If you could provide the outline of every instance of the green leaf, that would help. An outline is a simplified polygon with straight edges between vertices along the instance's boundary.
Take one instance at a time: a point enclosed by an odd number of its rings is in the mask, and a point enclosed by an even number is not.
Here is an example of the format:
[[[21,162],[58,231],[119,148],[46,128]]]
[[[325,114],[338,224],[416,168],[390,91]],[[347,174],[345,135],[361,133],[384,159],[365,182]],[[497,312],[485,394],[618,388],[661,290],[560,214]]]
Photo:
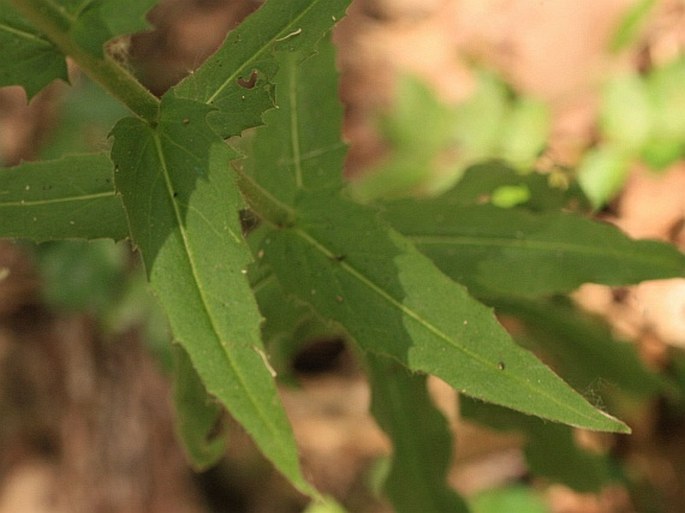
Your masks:
[[[396,87],[395,100],[391,110],[380,121],[380,131],[390,151],[381,161],[351,183],[351,191],[356,198],[362,201],[403,196],[412,193],[441,190],[458,179],[468,162],[468,149],[463,149],[464,141],[460,140],[456,125],[461,120],[456,109],[447,105],[438,98],[436,92],[421,79],[413,76],[402,76]]]
[[[664,390],[664,381],[655,373],[649,371],[641,360],[634,344],[619,341],[615,339],[606,323],[580,311],[562,297],[551,300],[528,300],[512,298],[500,298],[492,302],[499,313],[513,315],[523,322],[532,337],[530,341],[535,349],[550,359],[556,369],[578,389],[590,390],[600,384],[614,386],[612,390],[644,398]]]
[[[20,16],[16,12],[7,0],[0,0],[0,47],[2,54],[0,61],[0,86],[19,85],[24,88],[29,99],[49,83],[56,79],[68,80],[66,64],[64,57],[58,49]]]
[[[210,115],[209,120],[213,128],[224,137],[240,134],[241,130],[261,124],[261,113],[273,107],[271,82],[278,68],[275,58],[275,51],[282,50],[304,52],[304,56],[312,52],[318,42],[344,14],[349,0],[270,0],[256,12],[249,17],[230,33],[220,49],[197,70],[172,89],[177,97],[193,99],[209,104],[219,109]]]
[[[159,124],[154,129],[138,118],[125,118],[114,127],[113,157],[118,169],[115,178],[127,211],[132,237],[140,252],[151,284],[169,317],[174,336],[188,353],[208,392],[218,398],[246,429],[266,456],[302,491],[314,493],[300,474],[297,452],[290,427],[278,398],[270,367],[262,348],[259,330],[261,318],[247,280],[246,269],[251,259],[249,251],[241,235],[237,211],[241,205],[228,161],[236,155],[205,123],[208,106],[166,95],[163,100]]]
[[[653,71],[649,76],[647,80],[648,93],[651,101],[653,119],[651,135],[641,149],[640,155],[645,162],[654,169],[661,170],[666,168],[677,161],[685,152],[685,123],[683,119],[685,111],[685,96],[681,86],[685,77],[685,59],[678,59]]]
[[[450,467],[452,452],[452,436],[445,418],[433,405],[426,389],[426,376],[418,374],[413,374],[392,360],[368,354],[365,356],[372,392],[371,411],[381,427],[389,436],[393,444],[392,464],[384,488],[397,513],[454,513],[467,511],[466,505],[458,495],[446,485],[446,476]]]
[[[469,206],[493,203],[493,199],[503,187],[516,187],[528,189],[529,193],[528,201],[519,205],[531,211],[561,210],[580,211],[589,210],[589,203],[575,182],[565,183],[563,176],[555,175],[544,175],[533,173],[523,176],[500,162],[489,162],[470,167],[456,186],[438,197],[431,198],[429,202],[439,202],[445,210],[460,206]],[[414,208],[416,204],[414,199],[406,199],[386,204],[392,209],[396,206],[403,208]],[[556,177],[560,185],[553,185]]]
[[[652,107],[644,79],[635,72],[614,77],[604,88],[600,115],[602,134],[607,140],[613,142],[622,149],[629,152],[638,150],[646,140],[652,128]]]
[[[36,248],[42,284],[41,289],[44,298],[52,308],[83,312],[89,312],[99,319],[104,318],[122,299],[126,285],[126,270],[130,257],[127,245],[115,243],[107,239],[94,241],[54,241],[42,244]]]
[[[76,83],[69,87],[65,95],[60,97],[57,115],[59,120],[59,129],[50,131],[40,145],[40,157],[44,160],[61,158],[66,155],[88,153],[102,150],[111,129],[117,121],[128,114],[127,108],[83,74]],[[123,218],[123,208],[121,212]]]
[[[385,115],[381,123],[381,131],[391,151],[379,164],[352,183],[350,189],[357,199],[366,202],[379,198],[395,198],[419,193],[435,194],[444,191],[459,180],[467,167],[479,161],[496,158],[505,120],[510,117],[505,85],[492,74],[482,73],[479,77],[477,88],[473,95],[464,102],[456,106],[447,105],[439,99],[436,93],[420,77],[404,76],[397,87],[396,100],[391,112]],[[512,118],[514,125],[523,120]]]
[[[20,16],[8,0],[0,0],[0,47],[2,51],[2,58],[0,62],[0,86],[13,85],[22,85],[30,98],[54,79],[68,80],[65,58],[60,50],[30,23]],[[63,28],[79,47],[96,56],[103,56],[103,44],[115,37],[141,31],[149,28],[143,16],[158,0],[66,0],[48,10],[48,16],[54,24]]]
[[[628,176],[633,148],[623,148],[611,145],[606,145],[589,150],[584,156],[577,171],[577,178],[580,185],[596,210],[600,208],[615,197],[620,190]]]
[[[297,205],[297,223],[292,227],[275,231],[265,239],[263,247],[266,258],[285,289],[311,304],[321,315],[340,322],[364,350],[389,356],[411,369],[437,375],[463,393],[549,419],[592,429],[626,431],[624,424],[592,407],[531,354],[517,346],[495,319],[492,311],[470,297],[464,288],[449,279],[403,237],[380,223],[372,211],[332,196],[303,194]]]
[[[224,455],[226,446],[226,435],[222,429],[217,429],[221,421],[223,409],[213,398],[209,396],[188,355],[180,346],[174,345],[174,403],[176,411],[176,428],[188,458],[197,471],[202,471],[214,465]]]
[[[599,492],[603,486],[616,479],[608,457],[591,453],[577,446],[574,441],[572,429],[564,425],[546,423],[538,419],[490,404],[481,403],[467,398],[460,400],[460,412],[463,417],[501,431],[521,431],[527,436],[524,450],[530,470],[535,474],[564,484],[580,492]]]
[[[246,149],[252,157],[248,160],[239,162],[238,165],[272,195],[287,204],[292,205],[298,190],[303,189],[311,191],[341,188],[342,184],[342,170],[347,146],[340,140],[343,110],[338,97],[337,74],[335,70],[335,50],[329,39],[320,42],[318,53],[304,61],[298,53],[281,54],[278,60],[279,71],[275,78],[278,108],[265,113],[264,118],[265,126],[257,128],[251,142]]]
[[[78,238],[109,238],[120,240],[128,236],[128,231],[121,201],[114,191],[112,163],[105,154],[71,156],[58,160],[23,164],[16,167],[0,170],[0,237],[30,238],[37,241]]]
[[[521,97],[512,106],[512,111],[505,120],[499,144],[498,156],[516,168],[521,173],[527,173],[531,172],[539,155],[546,145],[550,130],[550,110],[547,104],[539,100],[529,97]]]
[[[489,489],[479,493],[469,501],[472,508],[473,513],[551,513],[550,509],[545,503],[543,499],[533,489],[520,485],[510,485],[506,487],[495,489]]]
[[[316,501],[310,504],[302,513],[347,513],[347,510],[345,509],[334,500],[330,498],[325,499]]]
[[[96,56],[103,55],[103,45],[108,41],[118,36],[141,32],[148,29],[149,25],[145,19],[145,15],[159,0],[89,0],[74,2],[71,11],[76,17],[70,29],[70,34],[80,46]]]
[[[488,205],[451,207],[439,198],[432,200],[397,203],[388,207],[384,216],[395,228],[406,236],[444,272],[453,279],[467,286],[472,293],[481,297],[510,295],[528,297],[570,291],[587,282],[615,285],[633,284],[644,280],[679,277],[685,274],[685,256],[672,245],[655,241],[631,239],[614,226],[570,214],[555,212],[537,214],[518,209],[504,209]]]
[[[653,8],[656,4],[656,0],[634,0],[633,4],[631,5],[621,19],[617,29],[610,41],[610,48],[612,52],[617,52],[624,49],[636,40],[647,19]]]

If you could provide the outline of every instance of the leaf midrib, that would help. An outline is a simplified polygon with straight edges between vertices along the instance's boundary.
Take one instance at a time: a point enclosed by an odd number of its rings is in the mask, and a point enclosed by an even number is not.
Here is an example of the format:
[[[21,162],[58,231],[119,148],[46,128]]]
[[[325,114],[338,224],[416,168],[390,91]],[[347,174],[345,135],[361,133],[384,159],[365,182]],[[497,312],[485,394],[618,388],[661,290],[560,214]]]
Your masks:
[[[246,381],[238,366],[231,355],[224,350],[224,346],[221,342],[220,332],[210,311],[207,298],[199,276],[186,231],[183,226],[181,213],[173,197],[174,189],[159,135],[156,131],[151,130],[156,152],[160,163],[167,193],[167,198],[171,203],[178,228],[184,248],[184,254],[190,268],[195,285],[200,296],[202,307],[209,322],[215,339],[218,343],[227,362],[232,369],[246,395],[253,406],[253,410],[257,412],[263,424],[267,426],[271,432],[277,434],[278,430],[274,428],[269,416],[265,414],[259,406],[259,402],[255,400],[252,390],[246,385]]]
[[[106,192],[75,196],[68,196],[57,198],[38,200],[23,200],[8,202],[4,202],[0,201],[0,209],[12,207],[32,207],[62,203],[71,203],[85,201],[95,200],[104,198],[115,197],[116,193],[113,191],[106,191]]]
[[[594,257],[610,257],[624,261],[628,258],[639,263],[655,265],[664,265],[663,259],[653,258],[643,253],[637,254],[618,250],[613,247],[602,246],[602,250],[589,244],[581,245],[565,242],[547,241],[513,237],[490,237],[484,236],[480,237],[461,235],[422,235],[413,234],[404,236],[416,245],[423,246],[466,246],[490,248],[532,250],[530,251],[557,253],[562,252]]]
[[[5,23],[0,24],[0,30],[3,30],[21,38],[33,41],[47,47],[54,47],[51,43],[45,39],[33,33],[21,30],[11,26]]]
[[[297,79],[297,66],[287,66],[288,70],[288,96],[290,112],[290,129],[291,135],[290,139],[293,163],[295,167],[295,178],[296,186],[299,190],[303,188],[303,178],[301,153],[298,114],[298,101],[296,81]]]
[[[240,72],[254,62],[256,62],[268,48],[278,41],[278,39],[287,33],[288,34],[292,32],[291,27],[298,24],[302,18],[304,18],[309,11],[315,7],[313,6],[319,2],[316,0],[310,3],[300,14],[290,21],[288,25],[280,31],[259,49],[251,55],[249,59],[246,60],[236,68],[235,72],[230,75],[204,103],[212,103],[223,91],[231,83],[238,79]]]

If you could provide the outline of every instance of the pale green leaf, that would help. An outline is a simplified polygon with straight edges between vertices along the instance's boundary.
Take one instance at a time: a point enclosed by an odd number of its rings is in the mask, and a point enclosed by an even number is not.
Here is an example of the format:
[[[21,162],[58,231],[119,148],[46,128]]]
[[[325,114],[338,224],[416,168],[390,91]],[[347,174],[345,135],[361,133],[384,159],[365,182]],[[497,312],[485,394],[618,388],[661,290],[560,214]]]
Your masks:
[[[550,121],[551,115],[549,106],[545,103],[532,97],[522,97],[513,103],[511,112],[505,119],[500,138],[498,156],[505,161],[513,166],[521,173],[531,172],[539,155],[546,145],[550,130]]]
[[[657,2],[654,0],[633,0],[632,4],[622,16],[617,28],[610,41],[609,49],[614,52],[620,51],[636,41],[648,18]]]
[[[614,226],[575,215],[555,212],[537,214],[518,209],[502,209],[491,205],[449,206],[439,198],[433,201],[398,202],[387,207],[384,217],[405,235],[444,272],[453,279],[465,285],[477,296],[536,296],[570,291],[587,282],[615,285],[633,284],[644,280],[679,277],[685,275],[685,256],[672,245],[655,241],[631,239]]]
[[[387,355],[411,369],[437,375],[465,394],[553,420],[597,430],[628,431],[625,425],[591,406],[530,353],[518,347],[496,320],[491,310],[471,298],[463,287],[449,279],[403,237],[379,222],[373,212],[335,197],[319,194],[314,196],[303,195],[297,205],[297,223],[290,228],[275,230],[264,242],[265,257],[285,288],[312,305],[321,315],[341,323],[364,350]]]
[[[199,103],[167,96],[163,99],[160,122],[154,129],[139,119],[127,118],[119,122],[114,130],[113,158],[118,168],[115,178],[128,214],[132,237],[140,252],[151,284],[169,317],[174,336],[188,353],[208,392],[218,398],[246,429],[266,456],[301,490],[313,493],[300,473],[297,452],[290,427],[278,398],[270,367],[262,348],[259,330],[261,319],[245,273],[252,257],[241,235],[237,211],[241,205],[228,161],[236,155],[207,125],[205,118],[209,108]]]
[[[499,488],[487,489],[478,493],[470,499],[469,504],[473,513],[553,513],[539,493],[534,488],[527,486],[518,484],[514,484]]]
[[[209,116],[211,126],[224,137],[238,134],[246,128],[261,125],[261,113],[273,106],[271,82],[278,68],[274,53],[279,50],[298,51],[308,54],[312,53],[317,43],[344,14],[350,0],[268,0],[259,10],[250,16],[229,34],[221,48],[197,70],[172,89],[177,97],[194,99],[209,104],[219,109]]]
[[[27,238],[39,241],[58,239],[87,238],[109,238],[120,240],[128,236],[128,230],[120,198],[115,193],[113,183],[113,165],[105,154],[90,155],[71,156],[58,160],[23,164],[13,168],[0,169],[0,237]]]
[[[630,154],[634,148],[622,148],[610,145],[606,145],[589,150],[584,156],[577,170],[577,176],[578,182],[586,195],[590,200],[593,206],[598,209],[611,200],[617,195],[628,176],[631,160]]]
[[[312,503],[302,512],[304,513],[347,513],[347,510],[334,500],[330,498],[326,498],[323,500],[319,500]]]
[[[392,465],[383,488],[397,513],[455,513],[467,511],[466,505],[456,493],[447,486],[446,479],[452,457],[452,436],[445,418],[433,405],[427,391],[425,375],[414,374],[394,361],[383,357],[366,354],[365,359],[372,391],[371,411],[382,429],[387,433],[393,443]]]
[[[491,203],[497,207],[506,208],[510,208],[527,203],[529,201],[531,194],[529,188],[524,184],[519,185],[502,186],[494,190],[490,199]]]
[[[476,140],[470,129],[460,130],[460,123],[465,122],[456,108],[447,105],[438,98],[436,92],[420,78],[413,76],[402,76],[397,84],[393,106],[380,120],[380,132],[389,151],[380,161],[351,182],[350,187],[353,195],[361,201],[369,201],[378,198],[393,198],[413,193],[445,189],[445,184],[436,177],[443,177],[447,183],[454,183],[471,160],[469,143]],[[468,111],[467,103],[459,107]]]
[[[64,57],[54,45],[15,12],[13,7],[9,4],[9,0],[0,0],[0,53],[2,57],[0,61],[0,86],[19,85],[24,88],[29,99],[49,83],[56,79],[68,80],[66,64]]]
[[[635,72],[614,77],[604,86],[600,116],[600,120],[603,137],[626,151],[637,151],[647,139],[652,128],[653,109],[644,79]]]
[[[220,427],[223,408],[208,394],[187,353],[179,346],[174,346],[174,402],[176,413],[176,429],[189,460],[197,471],[206,469],[215,464],[224,454],[226,446],[226,435]]]

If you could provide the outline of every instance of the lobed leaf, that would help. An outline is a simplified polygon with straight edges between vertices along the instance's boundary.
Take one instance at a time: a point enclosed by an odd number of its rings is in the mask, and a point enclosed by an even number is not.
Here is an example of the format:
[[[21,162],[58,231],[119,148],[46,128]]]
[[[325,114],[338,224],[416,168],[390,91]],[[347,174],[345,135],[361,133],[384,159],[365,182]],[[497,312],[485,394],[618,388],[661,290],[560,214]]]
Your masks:
[[[99,56],[103,54],[103,45],[118,36],[131,34],[147,30],[149,26],[144,16],[159,0],[86,0],[66,2],[74,18],[70,30],[70,34],[79,45],[94,55]]]
[[[65,57],[61,51],[37,29],[20,15],[9,0],[0,0],[0,47],[4,55],[0,63],[0,86],[13,85],[21,85],[26,91],[29,99],[54,79],[68,80]],[[45,14],[50,23],[63,29],[78,47],[97,57],[103,56],[103,44],[118,36],[139,32],[148,28],[144,15],[158,0],[63,0],[57,5],[50,5]]]
[[[363,350],[390,356],[412,370],[435,374],[465,394],[548,419],[597,430],[627,431],[627,427],[619,421],[595,409],[531,354],[517,346],[496,320],[491,310],[470,297],[464,288],[445,276],[405,238],[380,223],[372,211],[334,196],[303,194],[296,205],[297,221],[293,226],[275,231],[264,240],[265,258],[286,290],[312,305],[320,315],[340,322]]]
[[[2,54],[0,61],[0,86],[19,85],[23,87],[30,99],[44,87],[55,79],[68,80],[66,63],[63,55],[54,45],[20,16],[10,4],[9,0],[0,0],[0,47]]]
[[[573,215],[557,212],[536,214],[517,209],[504,209],[487,205],[448,208],[439,198],[435,201],[397,203],[386,208],[385,217],[451,278],[467,286],[472,293],[479,297],[507,296],[529,297],[570,291],[587,282],[615,285],[633,284],[643,280],[679,277],[685,273],[685,256],[672,245],[655,241],[631,239],[614,226]]]
[[[205,118],[210,108],[205,105],[168,96],[163,99],[159,124],[154,129],[138,118],[126,118],[117,124],[113,132],[115,139],[112,155],[118,169],[115,178],[127,212],[132,237],[140,252],[151,284],[168,315],[174,336],[188,353],[194,366],[210,394],[218,398],[246,429],[266,456],[301,490],[314,493],[300,474],[297,452],[291,430],[279,400],[269,365],[262,349],[259,328],[261,318],[246,276],[250,253],[241,235],[237,212],[241,204],[228,163],[236,155],[207,125]]]
[[[344,14],[350,0],[270,0],[230,33],[220,49],[197,70],[172,89],[176,96],[206,103],[218,109],[209,116],[210,125],[223,137],[240,134],[243,129],[260,125],[262,112],[273,107],[271,83],[278,68],[274,53],[280,50],[303,52],[303,58],[312,53],[317,43]]]
[[[371,411],[381,427],[389,436],[393,444],[392,465],[384,488],[397,513],[414,513],[418,511],[429,513],[456,513],[469,511],[462,499],[447,486],[446,479],[452,457],[452,436],[445,418],[433,405],[426,389],[426,376],[413,374],[395,362],[386,358],[367,354],[365,358],[372,390]]]
[[[277,108],[263,114],[265,126],[258,128],[247,150],[252,158],[238,163],[242,170],[251,176],[274,197],[287,204],[293,204],[298,191],[302,189],[312,191],[342,188],[342,171],[347,147],[340,139],[343,109],[338,97],[338,85],[335,67],[335,49],[328,38],[320,42],[317,54],[303,61],[299,53],[280,54],[278,59],[279,71],[275,77]]]
[[[0,170],[0,237],[28,238],[38,241],[79,238],[109,238],[120,241],[128,236],[128,230],[121,200],[115,193],[113,183],[113,164],[105,154],[70,156],[57,160],[22,164],[15,167]]]

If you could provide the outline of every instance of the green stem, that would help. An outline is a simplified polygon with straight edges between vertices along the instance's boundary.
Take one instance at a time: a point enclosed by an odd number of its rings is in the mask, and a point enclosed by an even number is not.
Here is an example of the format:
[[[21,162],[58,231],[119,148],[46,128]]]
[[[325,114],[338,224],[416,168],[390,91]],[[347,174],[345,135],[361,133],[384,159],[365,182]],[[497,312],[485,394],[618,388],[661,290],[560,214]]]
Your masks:
[[[93,55],[78,45],[69,34],[73,21],[63,7],[57,4],[52,0],[11,0],[16,8],[34,27],[40,31],[67,56],[71,57],[88,76],[102,85],[109,93],[122,102],[138,116],[152,123],[156,121],[159,108],[159,100],[139,82],[123,67],[107,54],[101,57]]]
[[[280,201],[237,166],[234,166],[237,178],[236,182],[245,200],[250,207],[259,218],[273,226],[282,228],[292,226],[295,221],[295,210]]]

